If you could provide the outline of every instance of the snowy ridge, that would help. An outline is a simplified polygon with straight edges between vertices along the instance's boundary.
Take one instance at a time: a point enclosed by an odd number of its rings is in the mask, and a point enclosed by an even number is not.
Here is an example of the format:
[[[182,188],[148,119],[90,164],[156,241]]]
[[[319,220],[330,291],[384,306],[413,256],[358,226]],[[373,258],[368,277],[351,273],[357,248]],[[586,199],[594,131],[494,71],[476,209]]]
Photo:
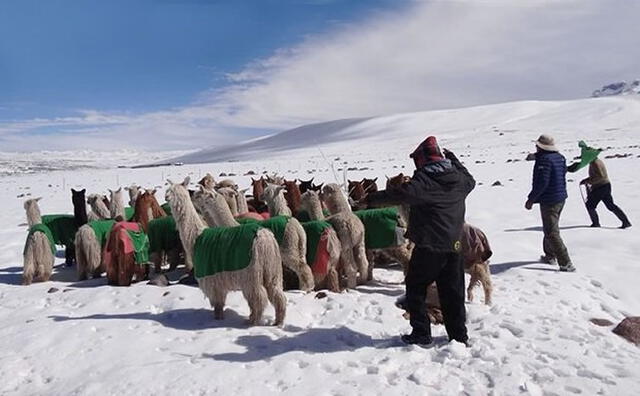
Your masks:
[[[613,97],[596,100],[590,99],[570,101],[541,102],[537,101],[513,102],[501,104],[458,109],[420,112],[368,118],[338,120],[302,126],[263,138],[221,148],[213,147],[173,159],[186,163],[200,163],[245,160],[255,158],[272,158],[284,155],[303,158],[306,149],[313,149],[317,154],[318,148],[328,153],[339,155],[347,145],[355,143],[355,150],[363,143],[385,143],[393,147],[407,150],[429,134],[436,134],[449,146],[464,146],[466,139],[482,134],[485,138],[474,142],[488,148],[496,144],[511,144],[528,142],[541,132],[540,125],[553,125],[555,139],[573,138],[574,131],[580,131],[584,138],[602,138],[602,131],[614,129],[622,132],[640,129],[640,101],[625,97]],[[498,130],[503,134],[492,133]]]
[[[601,89],[596,90],[592,93],[592,97],[612,96],[621,95],[629,95],[640,94],[640,80],[634,80],[631,84],[624,81],[614,83],[603,86]]]

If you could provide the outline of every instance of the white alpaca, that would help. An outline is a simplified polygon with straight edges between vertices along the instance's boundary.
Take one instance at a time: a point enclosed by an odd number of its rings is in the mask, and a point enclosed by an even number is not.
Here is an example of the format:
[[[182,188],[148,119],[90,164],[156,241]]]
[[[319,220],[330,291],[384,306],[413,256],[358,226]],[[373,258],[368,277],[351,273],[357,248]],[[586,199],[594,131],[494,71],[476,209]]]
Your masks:
[[[250,307],[250,324],[257,324],[261,318],[268,299],[274,307],[276,314],[275,325],[282,325],[286,311],[286,298],[282,290],[282,272],[281,259],[277,242],[271,231],[264,229],[259,229],[252,244],[250,264],[241,270],[217,273],[211,276],[197,279],[200,288],[213,306],[216,319],[222,319],[225,301],[227,293],[232,290],[241,290]],[[171,184],[166,193],[166,199],[169,203],[187,256],[193,258],[195,243],[198,237],[207,227],[197,213],[186,188],[189,183],[189,176],[180,184]]]
[[[265,189],[262,196],[267,205],[271,217],[280,216],[290,216],[284,231],[284,236],[280,247],[283,260],[283,265],[295,272],[298,277],[301,290],[309,291],[314,289],[314,278],[310,267],[306,261],[306,235],[302,226],[296,218],[292,217],[292,213],[286,202],[283,193],[285,186],[268,185]]]
[[[230,187],[223,187],[215,190],[222,195],[225,199],[228,205],[232,215],[234,217],[238,216],[239,213],[247,213],[245,212],[239,212],[238,207],[238,203],[237,198],[239,194],[236,190]]]
[[[84,280],[91,276],[95,278],[100,277],[104,269],[102,266],[102,248],[101,244],[97,239],[96,235],[93,229],[88,223],[79,228],[75,236],[76,258],[77,266],[78,280]]]
[[[324,186],[322,193],[325,204],[331,215],[326,219],[335,229],[342,245],[342,249],[340,261],[340,265],[347,277],[347,288],[353,288],[357,284],[365,284],[369,273],[369,264],[366,256],[365,241],[365,231],[364,226],[358,217],[352,212],[345,194],[336,183],[331,183]]]
[[[231,188],[235,190],[237,190],[237,185],[233,180],[229,179],[225,179],[215,184],[215,189],[217,190],[223,188]]]
[[[137,199],[142,193],[141,187],[135,184],[130,185],[132,186],[126,187],[125,186],[125,190],[128,191],[130,199],[129,200],[129,206],[133,208],[135,208],[135,203]]]
[[[88,214],[88,221],[91,221],[112,218],[109,210],[104,202],[104,196],[97,194],[92,194],[87,197],[87,201],[91,208],[91,210]]]
[[[110,214],[112,219],[116,219],[119,217],[124,220],[126,220],[125,209],[124,207],[123,190],[121,186],[119,189],[114,191],[109,189],[110,195],[110,203],[111,201]]]
[[[236,202],[238,214],[244,214],[249,212],[247,199],[245,194],[248,190],[249,189],[244,189],[239,191],[238,192],[236,198]]]
[[[43,281],[48,281],[51,276],[55,259],[53,251],[56,246],[52,246],[48,238],[44,232],[37,231],[30,234],[27,238],[23,255],[23,284],[28,285],[32,283],[34,277],[39,278]],[[41,225],[42,221],[38,202],[41,198],[25,200],[24,206],[26,213],[29,228]]]
[[[342,248],[340,241],[335,230],[332,227],[327,234],[327,248],[329,257],[327,274],[318,274],[314,273],[314,277],[316,289],[325,287],[332,291],[340,291],[338,273],[347,277],[343,270],[339,265],[340,256]],[[307,212],[311,220],[319,221],[325,219],[322,209],[321,201],[318,193],[312,190],[310,190],[301,195],[300,209]]]

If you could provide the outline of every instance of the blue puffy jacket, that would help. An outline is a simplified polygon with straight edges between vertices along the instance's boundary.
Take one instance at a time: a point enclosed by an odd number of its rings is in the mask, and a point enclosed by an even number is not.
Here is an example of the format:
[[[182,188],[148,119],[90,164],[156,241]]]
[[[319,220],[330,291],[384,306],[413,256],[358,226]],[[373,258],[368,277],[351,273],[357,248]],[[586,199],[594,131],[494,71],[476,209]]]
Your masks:
[[[527,198],[532,202],[549,205],[558,203],[567,199],[566,182],[565,176],[567,171],[566,161],[564,156],[556,152],[544,151],[542,150],[537,153],[533,173],[532,190]]]

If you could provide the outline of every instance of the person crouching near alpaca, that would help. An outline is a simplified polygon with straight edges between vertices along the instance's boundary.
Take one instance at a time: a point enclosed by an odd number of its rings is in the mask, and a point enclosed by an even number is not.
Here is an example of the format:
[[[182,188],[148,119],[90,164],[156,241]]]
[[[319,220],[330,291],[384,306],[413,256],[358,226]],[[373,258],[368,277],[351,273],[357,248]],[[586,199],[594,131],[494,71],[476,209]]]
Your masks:
[[[407,236],[415,245],[409,264],[405,280],[406,286],[406,302],[410,317],[410,323],[413,329],[411,334],[401,336],[406,344],[432,345],[431,331],[426,302],[427,286],[435,281],[440,298],[445,326],[449,339],[467,344],[468,338],[466,325],[465,296],[465,282],[460,238],[465,217],[465,199],[475,186],[475,180],[452,152],[445,150],[443,155],[434,136],[430,136],[422,142],[410,156],[414,161],[416,169],[410,181],[394,188],[368,194],[367,204],[376,205],[386,204],[391,205],[406,204],[410,205],[410,215]]]

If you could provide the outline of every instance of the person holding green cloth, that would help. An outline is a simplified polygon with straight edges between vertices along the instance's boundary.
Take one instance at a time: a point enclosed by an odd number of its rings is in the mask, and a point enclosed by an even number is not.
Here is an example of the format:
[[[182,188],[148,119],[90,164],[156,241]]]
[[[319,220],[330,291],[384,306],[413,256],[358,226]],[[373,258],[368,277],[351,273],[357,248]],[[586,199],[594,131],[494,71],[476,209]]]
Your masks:
[[[584,179],[579,183],[587,185],[587,199],[585,203],[592,222],[591,227],[600,227],[599,218],[596,209],[601,200],[605,204],[606,208],[616,215],[622,223],[621,229],[629,228],[631,224],[624,212],[614,202],[611,193],[611,187],[606,168],[603,161],[597,158],[599,153],[603,150],[590,147],[583,141],[577,143],[581,149],[581,154],[580,161],[570,165],[567,170],[570,172],[576,172],[589,164],[588,177]]]

